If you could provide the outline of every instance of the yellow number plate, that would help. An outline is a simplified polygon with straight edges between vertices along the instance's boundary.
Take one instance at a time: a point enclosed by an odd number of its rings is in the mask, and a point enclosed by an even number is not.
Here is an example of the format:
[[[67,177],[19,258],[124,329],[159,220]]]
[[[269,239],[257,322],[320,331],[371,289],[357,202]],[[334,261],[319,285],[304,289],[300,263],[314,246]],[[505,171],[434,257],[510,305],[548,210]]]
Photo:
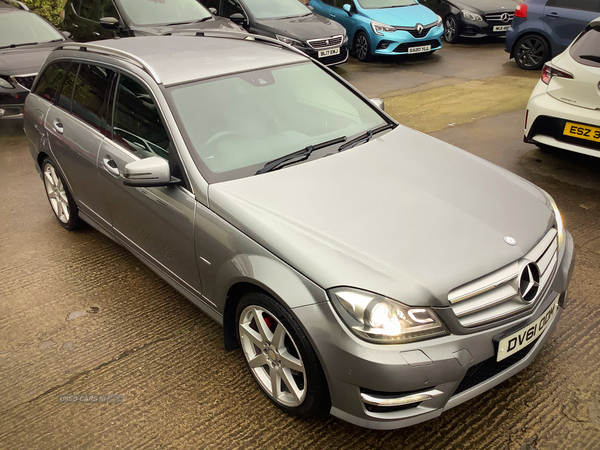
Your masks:
[[[564,135],[592,141],[596,142],[600,142],[600,128],[593,127],[567,122],[563,133]]]

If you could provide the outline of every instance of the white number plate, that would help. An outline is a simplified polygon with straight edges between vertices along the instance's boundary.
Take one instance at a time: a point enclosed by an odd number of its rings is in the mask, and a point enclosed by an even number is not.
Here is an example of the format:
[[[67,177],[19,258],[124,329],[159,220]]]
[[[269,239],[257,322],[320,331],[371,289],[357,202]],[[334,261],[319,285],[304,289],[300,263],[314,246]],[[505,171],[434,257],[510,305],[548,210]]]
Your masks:
[[[410,54],[427,52],[431,50],[431,45],[426,45],[428,46],[410,47],[408,49],[408,53]]]
[[[558,303],[559,295],[553,303],[535,322],[515,333],[501,340],[498,347],[497,361],[500,361],[512,355],[538,339],[546,328],[551,324],[558,311]]]
[[[508,31],[510,27],[510,25],[506,25],[502,26],[494,26],[493,28],[493,32],[501,32]]]
[[[322,50],[318,52],[318,56],[319,58],[331,56],[340,54],[340,47],[326,50]]]

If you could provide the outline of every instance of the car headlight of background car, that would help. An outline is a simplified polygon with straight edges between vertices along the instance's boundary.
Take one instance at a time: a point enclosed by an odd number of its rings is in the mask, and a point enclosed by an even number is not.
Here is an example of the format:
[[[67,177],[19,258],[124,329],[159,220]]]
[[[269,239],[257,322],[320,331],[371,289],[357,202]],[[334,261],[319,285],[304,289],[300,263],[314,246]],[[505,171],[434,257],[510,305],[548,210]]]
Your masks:
[[[477,21],[483,21],[482,17],[480,15],[470,11],[466,10],[462,10],[461,12],[464,18],[468,20]]]
[[[295,47],[306,47],[306,44],[298,40],[284,36],[276,35],[276,38],[281,41],[289,45],[291,45]]]
[[[8,89],[11,89],[15,87],[9,82],[5,79],[1,77],[0,78],[0,87]]]
[[[442,26],[443,20],[441,16],[437,15],[437,20],[436,25],[437,27]]]
[[[556,222],[558,242],[558,260],[560,261],[562,257],[562,253],[564,250],[564,228],[561,215],[556,203],[554,200],[547,192],[543,191],[545,195],[549,201],[554,213]]]
[[[376,343],[397,344],[427,339],[447,334],[447,331],[435,313],[431,308],[419,307],[415,308],[404,305],[396,301],[377,294],[349,287],[332,288],[327,292],[335,308],[345,324],[359,337],[365,340]]]
[[[371,26],[375,34],[379,35],[383,35],[383,32],[387,32],[392,33],[396,31],[395,27],[394,27],[372,20],[371,22]]]

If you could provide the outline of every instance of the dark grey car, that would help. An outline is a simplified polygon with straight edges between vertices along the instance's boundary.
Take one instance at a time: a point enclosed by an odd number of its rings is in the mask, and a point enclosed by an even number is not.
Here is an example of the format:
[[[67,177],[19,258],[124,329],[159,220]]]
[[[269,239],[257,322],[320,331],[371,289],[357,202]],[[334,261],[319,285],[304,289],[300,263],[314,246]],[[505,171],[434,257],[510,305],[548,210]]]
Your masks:
[[[52,53],[26,102],[25,133],[53,210],[63,228],[74,229],[83,220],[128,249],[223,327],[226,350],[241,347],[251,372],[267,396],[284,411],[304,418],[324,411],[360,426],[384,429],[403,427],[431,419],[502,382],[530,364],[549,337],[565,307],[573,263],[573,240],[563,227],[556,204],[544,191],[511,173],[463,151],[399,124],[330,70],[292,48],[271,39],[230,34],[226,37],[165,36],[112,40],[96,44],[68,44]]]

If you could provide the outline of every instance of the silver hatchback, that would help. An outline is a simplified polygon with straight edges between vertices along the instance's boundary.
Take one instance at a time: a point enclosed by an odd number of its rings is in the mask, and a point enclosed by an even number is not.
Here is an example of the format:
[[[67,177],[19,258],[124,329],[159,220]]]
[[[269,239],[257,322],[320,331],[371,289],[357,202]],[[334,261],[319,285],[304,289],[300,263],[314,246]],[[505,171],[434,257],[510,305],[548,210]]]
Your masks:
[[[573,243],[553,200],[543,191],[515,175],[463,151],[400,125],[384,113],[381,101],[367,99],[333,72],[285,44],[265,38],[215,33],[198,36],[136,37],[91,44],[66,44],[53,51],[37,78],[25,106],[25,131],[52,208],[61,226],[72,231],[83,221],[113,238],[224,327],[225,349],[242,349],[250,371],[266,395],[285,412],[302,417],[327,412],[360,426],[383,429],[397,428],[428,420],[502,382],[531,363],[554,328],[565,307],[573,263]]]

